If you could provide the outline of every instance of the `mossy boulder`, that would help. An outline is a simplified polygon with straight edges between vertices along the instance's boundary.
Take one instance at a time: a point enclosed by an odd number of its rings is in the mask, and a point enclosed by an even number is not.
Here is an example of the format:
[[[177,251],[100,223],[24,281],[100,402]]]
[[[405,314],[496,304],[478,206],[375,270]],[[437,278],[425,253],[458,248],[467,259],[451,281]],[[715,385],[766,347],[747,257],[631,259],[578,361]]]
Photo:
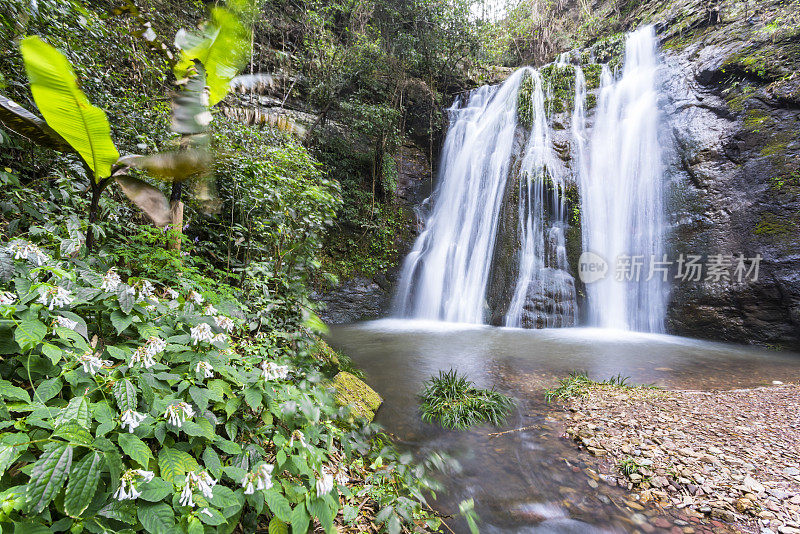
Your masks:
[[[382,397],[364,382],[352,374],[344,371],[337,374],[331,382],[331,386],[334,390],[337,403],[342,406],[349,406],[353,413],[369,420],[373,420],[378,409],[383,402]]]

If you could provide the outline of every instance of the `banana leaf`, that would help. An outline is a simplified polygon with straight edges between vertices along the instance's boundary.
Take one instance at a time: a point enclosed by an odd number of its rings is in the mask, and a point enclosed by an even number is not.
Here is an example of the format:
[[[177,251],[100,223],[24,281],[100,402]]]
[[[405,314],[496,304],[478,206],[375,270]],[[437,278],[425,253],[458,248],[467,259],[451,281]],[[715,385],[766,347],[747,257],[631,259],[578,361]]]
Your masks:
[[[110,176],[112,166],[119,158],[119,154],[110,136],[110,126],[104,111],[92,105],[78,86],[75,74],[67,59],[57,50],[36,36],[24,38],[20,46],[34,99],[47,124],[61,136],[81,157],[92,171],[97,182]]]

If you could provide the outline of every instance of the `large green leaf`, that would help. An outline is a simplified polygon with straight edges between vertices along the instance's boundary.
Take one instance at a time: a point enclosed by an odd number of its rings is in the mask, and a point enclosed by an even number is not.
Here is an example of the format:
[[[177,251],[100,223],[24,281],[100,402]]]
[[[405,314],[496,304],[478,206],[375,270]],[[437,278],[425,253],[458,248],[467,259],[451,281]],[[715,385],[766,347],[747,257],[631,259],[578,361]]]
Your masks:
[[[149,461],[152,457],[152,453],[150,449],[140,438],[133,434],[128,433],[124,433],[118,435],[118,442],[123,451],[135,461],[144,469],[148,468]]]
[[[31,474],[27,487],[27,502],[33,512],[37,514],[41,513],[58,492],[62,489],[72,463],[72,447],[63,442],[59,442],[47,448],[34,465]]]
[[[177,531],[173,509],[168,505],[164,503],[150,504],[152,503],[142,503],[137,510],[137,515],[145,530],[151,534],[173,534]]]
[[[137,398],[135,386],[127,379],[125,379],[115,382],[113,390],[120,412],[131,410],[135,411],[137,408]]]
[[[78,517],[84,512],[91,502],[97,489],[102,467],[102,456],[97,451],[91,451],[79,461],[73,465],[69,472],[69,479],[64,498],[64,508],[66,513],[73,517]]]
[[[104,111],[92,105],[78,86],[75,74],[67,59],[57,50],[36,36],[24,38],[20,46],[34,99],[48,125],[60,135],[77,151],[93,172],[96,181],[111,176],[111,166],[119,159],[119,154],[110,137],[110,126]]]
[[[176,37],[176,43],[182,50],[181,56],[175,68],[176,79],[183,79],[196,60],[200,61],[206,69],[207,81],[210,90],[209,105],[213,106],[226,96],[230,83],[247,60],[249,35],[246,29],[232,12],[226,9],[218,7],[212,10],[212,21],[206,27],[201,35],[194,35],[181,31]]]
[[[174,484],[178,484],[183,481],[187,471],[193,471],[198,469],[198,464],[189,454],[183,451],[166,447],[161,450],[158,457],[158,462],[161,478]]]
[[[43,339],[47,332],[47,327],[40,320],[33,318],[27,318],[19,324],[14,333],[15,340],[23,351],[33,350]]]
[[[74,152],[73,148],[56,132],[44,121],[12,100],[0,94],[0,124],[12,131],[39,145],[63,152]]]
[[[165,195],[157,188],[140,179],[124,175],[115,175],[115,180],[125,195],[145,213],[149,216],[156,226],[163,227],[172,222],[172,216],[169,202]]]

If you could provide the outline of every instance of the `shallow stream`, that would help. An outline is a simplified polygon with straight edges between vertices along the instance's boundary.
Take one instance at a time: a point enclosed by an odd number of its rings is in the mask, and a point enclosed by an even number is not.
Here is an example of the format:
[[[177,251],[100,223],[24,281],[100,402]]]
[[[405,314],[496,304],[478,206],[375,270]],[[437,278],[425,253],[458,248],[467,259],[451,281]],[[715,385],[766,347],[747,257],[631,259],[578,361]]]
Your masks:
[[[462,499],[474,498],[482,533],[572,533],[652,531],[656,510],[635,511],[625,504],[626,495],[623,489],[596,482],[587,471],[596,466],[596,459],[578,450],[571,442],[561,436],[563,429],[553,415],[558,408],[544,404],[544,390],[574,370],[586,370],[593,379],[605,379],[619,374],[630,377],[631,383],[656,385],[671,389],[728,389],[766,385],[776,381],[797,381],[800,377],[800,355],[664,335],[586,328],[528,330],[435,322],[390,319],[331,328],[330,343],[350,356],[367,375],[367,382],[386,399],[376,420],[413,452],[445,451],[460,461],[463,471],[443,476],[447,490],[434,505],[444,513],[455,514]],[[517,409],[502,429],[483,425],[466,432],[448,431],[420,421],[416,396],[426,378],[453,367],[466,374],[480,387],[492,387],[515,398]],[[447,521],[455,532],[468,532],[465,525],[455,518]],[[524,427],[531,429],[498,435],[491,434]]]

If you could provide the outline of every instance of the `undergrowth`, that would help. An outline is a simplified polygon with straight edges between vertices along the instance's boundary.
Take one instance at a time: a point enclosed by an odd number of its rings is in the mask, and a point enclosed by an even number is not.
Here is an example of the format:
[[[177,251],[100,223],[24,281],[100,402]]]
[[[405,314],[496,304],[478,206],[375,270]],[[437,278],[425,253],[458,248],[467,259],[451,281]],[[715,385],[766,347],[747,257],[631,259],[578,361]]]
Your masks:
[[[565,378],[560,380],[559,386],[554,389],[548,389],[545,393],[545,398],[548,403],[555,399],[564,400],[578,396],[585,396],[592,387],[604,386],[622,389],[632,389],[644,387],[649,388],[655,388],[651,385],[641,386],[634,386],[629,383],[630,377],[619,374],[603,381],[597,381],[590,379],[586,371],[573,371]]]
[[[436,422],[445,428],[463,430],[477,424],[488,422],[496,426],[503,424],[514,405],[512,399],[494,390],[479,389],[463,375],[452,369],[446,372],[440,371],[438,377],[433,377],[425,382],[423,390],[420,395],[422,420],[426,422]]]

